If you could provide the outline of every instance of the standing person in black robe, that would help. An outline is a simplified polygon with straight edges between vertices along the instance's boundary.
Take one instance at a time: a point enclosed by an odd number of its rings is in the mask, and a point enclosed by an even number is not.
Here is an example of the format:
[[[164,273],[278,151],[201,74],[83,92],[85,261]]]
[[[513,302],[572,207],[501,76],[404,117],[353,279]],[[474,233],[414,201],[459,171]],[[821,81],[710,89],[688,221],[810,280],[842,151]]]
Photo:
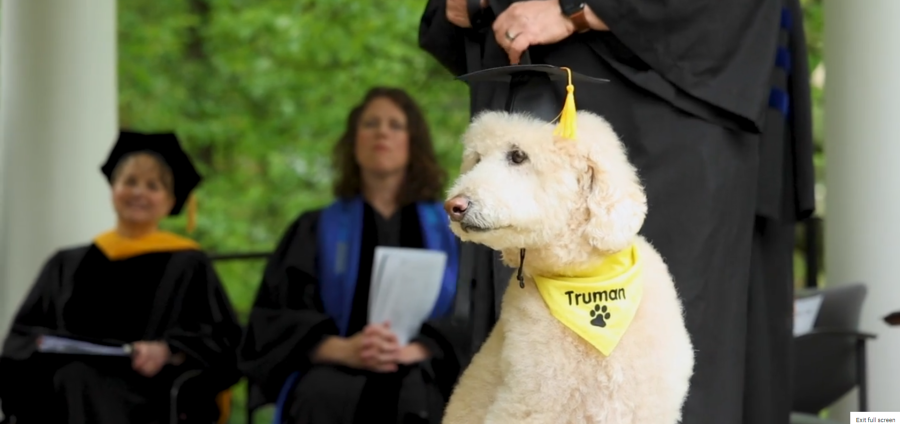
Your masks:
[[[374,88],[350,114],[344,134],[335,146],[334,157],[338,174],[335,187],[336,201],[327,207],[303,213],[289,227],[267,265],[251,314],[248,328],[241,350],[241,369],[262,391],[265,403],[277,402],[275,422],[297,424],[407,423],[439,423],[445,403],[460,372],[458,347],[467,340],[447,318],[455,297],[458,245],[449,225],[442,198],[445,174],[436,160],[426,121],[413,99],[400,89]],[[403,347],[387,323],[368,322],[368,314],[371,276],[375,246],[396,246],[444,251],[448,256],[440,294],[420,334]]]
[[[176,379],[189,371],[208,370],[183,390],[185,403],[179,412],[189,418],[214,420],[218,415],[217,396],[239,380],[236,353],[242,332],[210,261],[194,241],[157,229],[160,219],[180,212],[190,192],[201,180],[173,134],[143,134],[123,132],[102,170],[112,186],[112,200],[118,219],[115,229],[98,235],[90,245],[61,249],[47,261],[16,315],[0,356],[0,401],[7,418],[18,424],[77,423],[114,424],[170,423],[170,391]],[[130,357],[59,354],[38,351],[43,337],[49,335],[113,346],[130,345],[133,351]]]
[[[580,84],[577,108],[604,115],[621,137],[647,189],[649,213],[641,234],[656,246],[669,265],[685,306],[686,322],[697,352],[695,372],[684,410],[684,424],[738,423],[771,424],[788,423],[791,393],[789,378],[793,278],[792,259],[794,223],[810,215],[814,208],[810,104],[801,11],[797,0],[747,0],[726,2],[630,0],[540,1],[480,0],[429,0],[420,25],[419,44],[455,75],[514,64],[546,64],[569,67],[575,72],[612,81],[608,84]],[[481,345],[499,313],[499,301],[512,271],[497,262],[497,253],[480,246],[462,245],[460,295],[469,290],[474,352]],[[517,93],[501,82],[470,83],[473,115],[487,109],[501,109]]]

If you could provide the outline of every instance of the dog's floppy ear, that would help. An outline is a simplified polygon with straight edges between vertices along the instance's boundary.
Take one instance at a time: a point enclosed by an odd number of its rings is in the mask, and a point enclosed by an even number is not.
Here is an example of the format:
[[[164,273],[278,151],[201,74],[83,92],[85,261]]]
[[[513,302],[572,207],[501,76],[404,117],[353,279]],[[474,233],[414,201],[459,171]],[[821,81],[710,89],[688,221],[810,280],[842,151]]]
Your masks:
[[[588,217],[584,231],[589,242],[593,247],[605,251],[614,252],[627,248],[641,229],[647,212],[646,197],[642,187],[634,175],[622,175],[602,169],[595,161],[588,159],[581,184],[587,206]]]

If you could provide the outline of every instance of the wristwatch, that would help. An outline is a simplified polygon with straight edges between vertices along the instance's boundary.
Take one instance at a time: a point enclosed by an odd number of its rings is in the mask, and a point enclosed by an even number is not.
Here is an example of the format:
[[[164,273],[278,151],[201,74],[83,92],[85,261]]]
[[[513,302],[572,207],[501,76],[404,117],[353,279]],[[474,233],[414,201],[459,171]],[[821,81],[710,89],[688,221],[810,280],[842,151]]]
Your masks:
[[[575,33],[581,33],[591,30],[585,15],[585,10],[586,4],[584,0],[559,0],[560,7],[563,14],[571,20],[575,25]]]

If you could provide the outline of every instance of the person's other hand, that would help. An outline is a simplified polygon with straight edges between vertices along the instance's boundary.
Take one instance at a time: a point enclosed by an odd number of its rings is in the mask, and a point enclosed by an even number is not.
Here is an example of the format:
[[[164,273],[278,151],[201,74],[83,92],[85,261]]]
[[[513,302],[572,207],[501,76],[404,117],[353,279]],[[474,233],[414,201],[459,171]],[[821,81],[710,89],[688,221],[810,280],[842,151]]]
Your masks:
[[[171,352],[167,344],[163,342],[153,341],[140,341],[134,343],[133,347],[132,364],[133,369],[145,377],[153,377],[168,363],[171,357]]]
[[[574,33],[575,29],[574,23],[562,14],[558,0],[544,0],[542,1],[526,1],[513,3],[502,13],[498,16],[492,26],[496,41],[507,53],[511,64],[518,64],[523,53],[529,46],[551,44],[561,41]]]
[[[467,0],[447,0],[446,5],[446,15],[448,20],[455,25],[464,28],[470,28],[471,24],[468,11]],[[487,0],[481,0],[481,8],[487,7]]]
[[[544,0],[542,1],[524,1],[511,4],[494,22],[492,28],[497,42],[508,54],[511,64],[518,64],[523,53],[532,45],[544,45],[556,43],[572,35],[575,31],[575,24],[567,17],[563,15],[558,0]],[[584,15],[591,30],[608,31],[608,26],[586,5]]]
[[[398,357],[398,361],[400,364],[409,365],[421,362],[427,360],[431,355],[427,348],[418,342],[413,342],[400,349]]]

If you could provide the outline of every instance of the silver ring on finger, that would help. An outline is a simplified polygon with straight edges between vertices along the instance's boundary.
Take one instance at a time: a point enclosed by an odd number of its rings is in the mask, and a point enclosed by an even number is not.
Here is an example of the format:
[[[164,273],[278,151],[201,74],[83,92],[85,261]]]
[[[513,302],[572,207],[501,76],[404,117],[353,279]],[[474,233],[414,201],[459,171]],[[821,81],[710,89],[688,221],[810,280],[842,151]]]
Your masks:
[[[518,35],[512,35],[508,29],[505,33],[505,36],[507,40],[511,42],[514,41],[517,36]]]

